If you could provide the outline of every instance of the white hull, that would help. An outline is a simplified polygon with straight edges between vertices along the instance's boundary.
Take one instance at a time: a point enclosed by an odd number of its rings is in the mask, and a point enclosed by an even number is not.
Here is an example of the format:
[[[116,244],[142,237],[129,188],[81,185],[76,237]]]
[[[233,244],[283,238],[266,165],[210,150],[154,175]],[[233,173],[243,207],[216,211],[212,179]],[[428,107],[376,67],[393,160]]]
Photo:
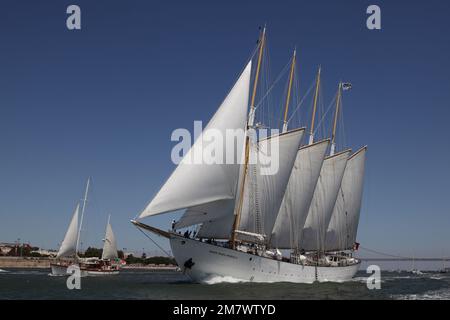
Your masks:
[[[235,281],[266,282],[279,282],[312,283],[316,281],[323,282],[342,282],[351,280],[359,269],[360,263],[353,264],[348,266],[334,266],[326,267],[322,266],[316,267],[290,263],[259,256],[205,243],[199,241],[171,235],[170,242],[173,254],[178,264],[193,281],[203,283],[216,277],[231,278]],[[190,268],[183,265],[191,258],[192,264]]]
[[[67,272],[68,267],[67,265],[51,264],[51,275],[54,276],[67,276],[71,274]],[[84,277],[88,275],[85,271],[81,270],[81,276]]]
[[[119,274],[119,270],[87,270],[82,268],[80,271],[81,271],[81,277],[92,276],[100,276],[117,275]],[[51,264],[51,275],[56,276],[67,276],[71,274],[67,272],[67,270],[68,266],[65,265]]]
[[[119,271],[118,270],[110,271],[98,271],[88,270],[87,272],[86,270],[88,276],[101,276],[118,275],[119,273]]]

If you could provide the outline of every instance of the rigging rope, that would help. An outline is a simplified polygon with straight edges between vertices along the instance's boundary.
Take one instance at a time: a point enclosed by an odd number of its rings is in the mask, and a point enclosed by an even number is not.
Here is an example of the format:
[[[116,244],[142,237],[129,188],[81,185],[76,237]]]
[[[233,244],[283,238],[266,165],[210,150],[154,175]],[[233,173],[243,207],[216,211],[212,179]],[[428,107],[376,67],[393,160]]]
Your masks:
[[[149,239],[161,250],[169,257],[172,257],[166,250],[159,245],[149,236],[142,230],[138,227],[136,226],[137,229],[145,235],[143,236],[145,236]]]
[[[270,93],[274,87],[278,82],[284,74],[286,72],[287,68],[290,64],[290,60],[284,67],[281,71],[279,75],[276,79],[272,84],[271,86],[266,93],[260,100],[255,107],[255,112],[261,104]]]
[[[309,94],[313,88],[314,87],[314,83],[312,83],[310,87],[307,91],[303,97],[297,105],[296,107],[287,121],[289,122],[291,120],[298,110],[303,103],[305,99]]]
[[[336,100],[336,95],[335,97],[331,102],[326,111],[323,115],[319,122],[318,123],[316,129],[314,131],[314,135],[317,131],[321,126],[321,125],[325,118],[328,113],[334,105]]]

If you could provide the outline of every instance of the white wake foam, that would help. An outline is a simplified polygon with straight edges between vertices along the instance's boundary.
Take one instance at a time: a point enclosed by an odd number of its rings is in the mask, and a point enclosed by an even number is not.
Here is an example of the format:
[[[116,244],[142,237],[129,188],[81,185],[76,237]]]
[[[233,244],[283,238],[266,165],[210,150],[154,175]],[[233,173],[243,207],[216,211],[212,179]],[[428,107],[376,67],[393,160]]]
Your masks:
[[[448,289],[440,289],[442,290],[428,291],[422,294],[413,294],[397,295],[393,295],[392,298],[400,300],[450,300],[450,290]]]
[[[209,284],[228,283],[240,283],[249,282],[248,280],[244,280],[235,278],[230,276],[226,276],[212,275],[213,276],[209,276],[201,281],[203,282],[201,283]]]

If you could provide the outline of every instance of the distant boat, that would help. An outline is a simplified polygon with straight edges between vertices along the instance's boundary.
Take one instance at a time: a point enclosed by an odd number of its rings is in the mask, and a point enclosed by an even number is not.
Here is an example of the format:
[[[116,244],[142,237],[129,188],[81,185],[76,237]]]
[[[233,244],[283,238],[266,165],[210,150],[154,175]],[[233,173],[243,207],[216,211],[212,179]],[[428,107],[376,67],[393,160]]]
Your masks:
[[[88,179],[85,192],[81,214],[80,226],[78,228],[78,220],[80,205],[77,204],[67,231],[58,253],[55,261],[51,263],[51,275],[64,276],[68,275],[68,267],[72,265],[76,265],[80,268],[81,276],[104,275],[115,275],[119,273],[120,263],[118,256],[116,240],[110,222],[110,217],[109,215],[105,235],[102,257],[100,259],[96,257],[82,258],[78,256],[78,248],[86,202],[90,183],[90,179]]]
[[[416,275],[421,275],[423,274],[420,270],[415,267],[415,259],[413,256],[412,264],[412,268],[411,273],[415,274]]]
[[[1,269],[0,268],[0,272],[1,272],[5,273],[9,271]]]
[[[444,257],[442,260],[442,265],[443,263],[442,269],[439,270],[439,273],[450,273],[450,268],[446,267],[446,260]]]
[[[119,274],[119,270],[121,265],[118,256],[117,246],[115,236],[112,229],[110,222],[110,217],[109,215],[105,234],[103,250],[101,259],[95,258],[89,258],[84,260],[80,265],[81,270],[89,276],[111,275],[115,275]]]
[[[72,265],[79,265],[81,259],[78,255],[79,242],[80,236],[84,213],[86,205],[90,182],[90,178],[88,178],[84,195],[83,203],[81,211],[81,220],[79,225],[79,217],[80,205],[78,202],[77,204],[70,223],[63,241],[60,247],[55,261],[50,264],[51,268],[51,275],[58,276],[63,276],[67,275],[67,268]],[[87,275],[82,273],[83,276]]]

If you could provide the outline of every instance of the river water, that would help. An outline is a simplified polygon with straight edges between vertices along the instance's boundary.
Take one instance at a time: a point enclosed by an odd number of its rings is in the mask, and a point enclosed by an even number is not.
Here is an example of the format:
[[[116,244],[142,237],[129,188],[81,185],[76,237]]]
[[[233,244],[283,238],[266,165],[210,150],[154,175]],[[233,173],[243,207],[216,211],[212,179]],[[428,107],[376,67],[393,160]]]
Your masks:
[[[160,272],[144,270],[122,270],[118,276],[81,278],[81,290],[71,290],[67,289],[65,277],[55,277],[49,276],[49,270],[43,269],[8,269],[0,272],[0,299],[153,299],[281,299],[450,299],[450,274],[442,274],[435,272],[426,272],[421,275],[416,275],[406,271],[398,272],[381,271],[381,289],[369,290],[366,285],[367,273],[360,270],[353,281],[345,283],[327,283],[305,284],[279,283],[269,284],[243,283],[233,283],[232,279],[212,281],[208,284],[195,284],[190,282],[188,278],[178,272]]]

